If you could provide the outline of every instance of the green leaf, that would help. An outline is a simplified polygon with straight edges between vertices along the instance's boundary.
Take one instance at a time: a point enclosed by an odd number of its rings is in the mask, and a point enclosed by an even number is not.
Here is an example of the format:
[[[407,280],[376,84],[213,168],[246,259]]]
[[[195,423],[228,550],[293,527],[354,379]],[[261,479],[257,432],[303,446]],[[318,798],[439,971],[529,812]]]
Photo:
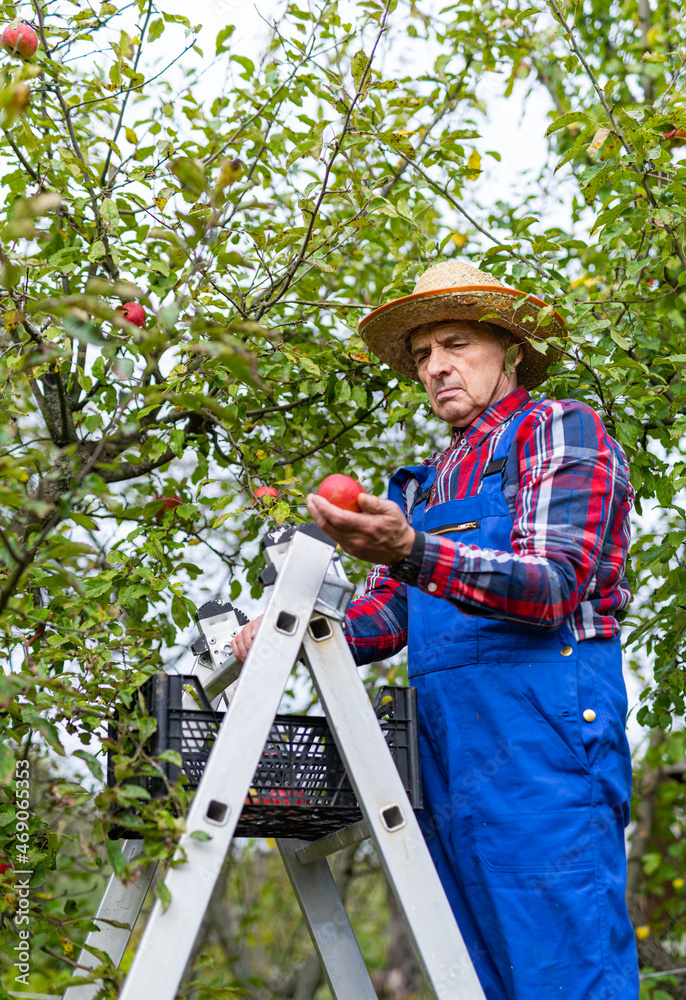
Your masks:
[[[320,378],[322,373],[321,369],[311,358],[306,355],[301,355],[298,360],[301,366],[310,374],[316,378]]]
[[[594,172],[590,179],[586,184],[582,185],[582,190],[587,203],[590,205],[594,200],[599,189],[603,186],[613,170],[616,169],[612,163],[608,162]]]
[[[76,750],[73,755],[83,760],[84,760],[93,776],[102,781],[104,778],[102,767],[100,763],[95,756],[84,750]]]
[[[113,871],[117,878],[121,878],[126,866],[126,860],[118,842],[107,838],[106,843],[106,849],[109,861]]]
[[[243,79],[248,80],[253,76],[255,69],[255,65],[249,58],[235,54],[232,54],[230,58],[241,65],[246,72],[240,75]]]
[[[171,613],[174,621],[178,628],[183,629],[190,623],[190,616],[188,610],[186,599],[179,595],[175,594],[172,599]]]
[[[24,713],[26,720],[30,722],[34,729],[38,731],[57,754],[61,756],[66,756],[66,753],[60,741],[57,727],[52,723],[43,717],[37,714],[34,711],[30,710]]]
[[[653,874],[659,867],[662,862],[662,855],[658,852],[646,852],[642,857],[642,861],[644,872],[647,874]]]
[[[163,912],[166,912],[171,904],[172,900],[172,896],[170,891],[165,884],[160,879],[155,886],[155,894],[161,903]]]
[[[632,276],[650,265],[650,261],[643,259],[627,262],[626,271],[627,275]]]
[[[330,124],[327,120],[318,123],[308,134],[306,139],[297,145],[291,152],[286,162],[286,168],[290,167],[297,160],[303,156],[310,155],[316,159],[320,156],[322,145],[322,140],[324,129]]]
[[[510,346],[507,350],[504,361],[504,371],[507,378],[510,378],[516,369],[516,361],[519,350],[519,345],[515,343]]]
[[[184,188],[193,194],[198,196],[204,192],[206,187],[206,178],[204,166],[200,160],[189,157],[180,157],[172,161],[170,169],[173,174],[178,178]]]
[[[117,207],[111,198],[105,198],[101,204],[100,209],[100,215],[108,231],[112,233],[118,233],[121,227],[121,221]],[[126,129],[128,140],[136,145],[137,139],[131,129]],[[132,133],[130,138],[128,133]]]
[[[39,888],[45,880],[46,876],[46,867],[44,862],[40,861],[33,865],[32,874],[29,880],[29,888]]]
[[[83,527],[89,530],[98,530],[98,526],[95,520],[88,516],[75,511],[72,511],[70,515],[71,520]]]
[[[14,778],[15,770],[15,757],[11,750],[4,743],[0,742],[0,784],[6,784]]]
[[[554,121],[548,128],[545,134],[548,136],[561,129],[578,121],[590,121],[589,117],[587,113],[581,111],[577,112],[571,112],[564,115]]]
[[[631,345],[620,333],[613,328],[610,331],[610,335],[612,339],[621,349],[625,351],[630,351]]]
[[[100,240],[96,240],[90,246],[88,254],[88,260],[92,261],[96,261],[106,256],[106,249],[104,243]]]
[[[81,319],[73,315],[67,314],[62,319],[62,324],[71,337],[80,341],[98,346],[104,345],[105,341],[92,323]]]
[[[162,35],[164,31],[164,19],[158,18],[151,22],[148,31],[148,41],[153,42]]]
[[[202,830],[195,830],[189,835],[194,839],[200,841],[209,841],[213,838],[206,832]]]
[[[188,18],[183,15],[177,14],[172,14],[162,10],[162,15],[166,23],[179,23],[189,28],[191,27],[191,23]]]
[[[360,91],[360,96],[364,97],[369,87],[371,80],[371,70],[367,75],[364,81],[364,86],[362,87],[364,74],[369,61],[363,50],[361,50],[354,54],[351,63],[351,70],[356,91]]]
[[[229,47],[225,44],[232,36],[235,30],[235,25],[228,25],[218,33],[216,40],[216,56],[226,51],[229,51]]]
[[[351,398],[352,392],[350,384],[347,380],[342,379],[337,382],[335,393],[337,403],[344,404]]]

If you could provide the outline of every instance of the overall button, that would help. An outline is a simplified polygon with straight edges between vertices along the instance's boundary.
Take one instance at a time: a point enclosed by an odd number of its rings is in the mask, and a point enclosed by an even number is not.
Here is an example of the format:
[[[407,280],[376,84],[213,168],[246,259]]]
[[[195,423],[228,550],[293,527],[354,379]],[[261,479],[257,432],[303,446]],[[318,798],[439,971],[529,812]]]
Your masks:
[[[565,656],[569,656],[573,653],[573,649],[572,647],[567,645],[568,646],[564,646],[561,650],[561,655]]]
[[[438,589],[438,585],[435,582],[431,581],[427,586],[427,590],[431,593],[433,593]]]
[[[596,712],[591,709],[586,709],[583,713],[583,717],[586,722],[591,723],[596,720]]]

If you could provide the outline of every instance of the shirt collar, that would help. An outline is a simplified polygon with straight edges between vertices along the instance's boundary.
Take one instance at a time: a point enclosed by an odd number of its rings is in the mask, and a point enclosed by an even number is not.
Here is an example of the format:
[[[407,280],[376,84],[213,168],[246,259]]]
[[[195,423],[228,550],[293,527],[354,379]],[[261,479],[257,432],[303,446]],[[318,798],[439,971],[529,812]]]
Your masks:
[[[524,406],[530,399],[530,393],[523,387],[519,387],[484,411],[467,428],[453,428],[452,435],[452,446],[463,440],[473,449],[479,446],[494,429],[506,421]]]

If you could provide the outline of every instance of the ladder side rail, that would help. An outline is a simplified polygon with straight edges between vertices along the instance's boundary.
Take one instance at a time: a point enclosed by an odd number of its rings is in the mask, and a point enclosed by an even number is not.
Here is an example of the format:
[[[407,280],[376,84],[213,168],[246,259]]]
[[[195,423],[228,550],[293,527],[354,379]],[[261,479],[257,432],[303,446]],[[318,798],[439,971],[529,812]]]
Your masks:
[[[304,651],[313,680],[387,877],[416,948],[426,979],[437,1000],[485,1000],[484,994],[399,775],[347,643],[340,623],[328,618],[314,621],[304,640]]]
[[[328,862],[323,857],[303,866],[295,854],[309,842],[289,838],[275,841],[281,856],[334,1000],[377,1000],[377,996]]]
[[[145,867],[135,882],[125,886],[113,873],[110,877],[94,918],[97,929],[88,932],[78,958],[79,969],[75,974],[79,975],[100,965],[100,959],[88,949],[95,948],[107,954],[115,966],[119,965],[128,944],[157,867],[157,861]],[[63,1000],[93,1000],[103,987],[100,981],[67,987]],[[127,862],[133,861],[144,852],[143,840],[125,840],[122,845],[122,851]],[[123,927],[113,926],[112,921],[127,925]]]
[[[172,899],[166,911],[157,899],[120,996],[120,1000],[173,1000],[180,984],[212,892],[223,863],[292,668],[296,660],[333,552],[331,546],[304,533],[294,534],[266,610],[189,811],[186,831],[181,838],[175,860],[164,879]]]
[[[107,954],[115,966],[119,965],[130,939],[158,866],[158,862],[151,862],[133,883],[125,886],[113,873],[109,879],[94,918],[97,929],[88,932],[78,958],[78,963],[84,970],[96,968],[101,962],[89,949],[94,948]],[[94,1000],[101,987],[99,980],[92,983],[69,987],[65,992],[63,1000]],[[199,656],[189,673],[198,677],[204,689],[213,680],[214,668],[201,665]],[[123,840],[122,851],[127,863],[143,854],[143,840]],[[233,658],[224,673],[227,687],[236,680],[242,665]],[[194,699],[184,691],[182,705],[184,709],[192,709],[197,707]],[[215,692],[215,708],[219,699],[226,700],[227,692],[219,686]],[[112,927],[112,921],[128,925],[124,927]]]

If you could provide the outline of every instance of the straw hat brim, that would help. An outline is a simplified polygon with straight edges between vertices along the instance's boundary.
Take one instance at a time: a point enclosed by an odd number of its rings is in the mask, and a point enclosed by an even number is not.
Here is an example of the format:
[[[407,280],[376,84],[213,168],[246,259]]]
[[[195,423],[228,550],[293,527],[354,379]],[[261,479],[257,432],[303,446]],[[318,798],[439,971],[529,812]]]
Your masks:
[[[495,285],[473,285],[418,292],[394,300],[378,308],[362,319],[359,325],[359,333],[369,348],[391,368],[415,380],[419,380],[407,342],[408,334],[417,327],[430,323],[453,320],[485,321],[509,330],[523,345],[523,357],[517,368],[517,384],[531,390],[545,379],[548,368],[560,358],[560,352],[551,346],[544,355],[530,344],[531,340],[542,342],[553,336],[565,336],[565,322],[556,310],[545,326],[539,326],[538,313],[548,305],[536,297],[517,290]]]

